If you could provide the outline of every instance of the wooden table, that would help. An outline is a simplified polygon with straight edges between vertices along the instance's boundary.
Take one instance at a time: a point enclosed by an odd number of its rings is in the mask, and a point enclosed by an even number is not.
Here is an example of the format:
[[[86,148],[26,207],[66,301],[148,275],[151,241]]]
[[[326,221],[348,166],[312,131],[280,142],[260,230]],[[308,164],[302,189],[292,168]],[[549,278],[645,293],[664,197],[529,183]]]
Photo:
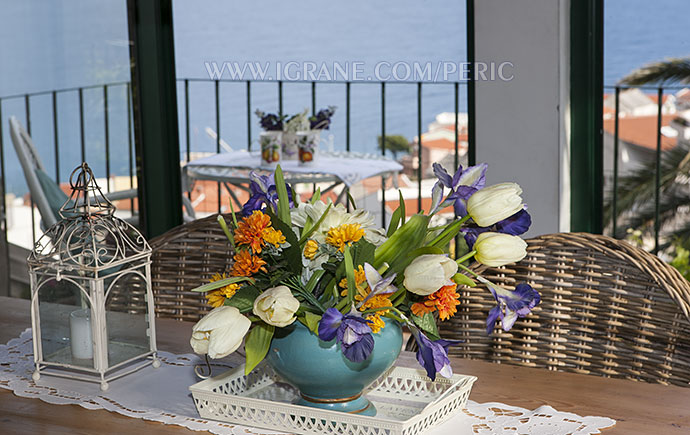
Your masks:
[[[470,398],[478,402],[495,401],[531,409],[548,404],[560,411],[572,412],[583,416],[588,415],[606,416],[616,419],[618,423],[612,428],[604,430],[604,435],[623,434],[690,434],[690,388],[645,383],[534,369],[470,360],[454,359],[453,364],[454,372],[477,376]],[[198,433],[179,427],[129,418],[103,410],[90,411],[75,405],[51,405],[36,399],[18,398],[7,389],[0,389],[0,433],[92,434],[97,433],[154,433],[167,434]],[[4,343],[17,336],[30,325],[29,303],[25,300],[0,297],[0,342]],[[158,345],[160,349],[176,353],[190,353],[188,341],[192,324],[165,319],[157,319]]]

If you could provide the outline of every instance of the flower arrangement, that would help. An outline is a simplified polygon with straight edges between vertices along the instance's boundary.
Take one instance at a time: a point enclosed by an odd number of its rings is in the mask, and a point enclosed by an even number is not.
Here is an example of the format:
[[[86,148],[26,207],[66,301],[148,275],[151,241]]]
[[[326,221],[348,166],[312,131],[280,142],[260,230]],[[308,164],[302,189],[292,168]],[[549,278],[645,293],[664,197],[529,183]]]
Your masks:
[[[276,114],[270,113],[266,113],[260,110],[256,110],[255,114],[259,117],[261,127],[266,131],[283,131],[283,123],[285,116],[281,116]]]
[[[454,316],[460,303],[458,285],[476,286],[475,279],[486,285],[496,300],[496,305],[488,314],[486,327],[489,334],[499,318],[504,330],[510,330],[517,318],[526,316],[540,301],[540,294],[527,284],[519,284],[514,292],[500,287],[473,272],[464,264],[471,259],[490,266],[498,266],[518,261],[526,255],[526,244],[519,236],[529,228],[531,220],[522,201],[520,187],[514,182],[485,187],[486,164],[458,169],[452,177],[438,164],[433,165],[438,180],[433,189],[430,214],[419,213],[407,218],[402,197],[387,229],[378,228],[368,211],[355,208],[349,213],[343,205],[321,201],[319,190],[309,202],[301,202],[284,180],[280,165],[272,176],[251,175],[251,197],[229,227],[221,215],[218,221],[236,250],[225,271],[215,276],[210,283],[195,289],[204,293],[214,309],[194,326],[191,344],[195,352],[219,359],[237,350],[244,339],[246,356],[245,372],[249,373],[267,354],[275,330],[300,321],[323,341],[337,340],[343,355],[352,362],[366,361],[375,346],[373,336],[385,328],[384,317],[406,324],[418,344],[417,358],[430,378],[452,375],[447,349],[458,342],[439,338],[435,317],[444,321]],[[442,250],[455,236],[464,234],[468,249],[453,261]],[[458,218],[443,226],[430,227],[430,217],[452,205]]]
[[[336,106],[329,106],[325,109],[322,109],[313,116],[309,117],[309,128],[312,130],[318,130],[329,129],[330,124],[332,116],[335,114]]]

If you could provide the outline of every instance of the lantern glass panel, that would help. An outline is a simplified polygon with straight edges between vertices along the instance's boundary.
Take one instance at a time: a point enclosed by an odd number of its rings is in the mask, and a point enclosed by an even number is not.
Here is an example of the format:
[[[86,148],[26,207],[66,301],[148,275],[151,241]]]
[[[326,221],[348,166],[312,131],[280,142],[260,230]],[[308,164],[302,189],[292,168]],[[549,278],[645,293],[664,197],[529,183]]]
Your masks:
[[[91,322],[91,305],[86,295],[82,290],[79,283],[71,279],[64,278],[59,281],[55,278],[48,278],[39,289],[38,297],[42,355],[45,362],[74,365],[90,368],[94,367],[93,353],[94,349]]]
[[[148,306],[146,296],[147,287],[145,277],[145,267],[141,266],[137,269],[127,271],[113,278],[106,278],[105,285],[107,290],[106,309],[106,316],[108,336],[108,358],[110,366],[135,358],[150,351]]]

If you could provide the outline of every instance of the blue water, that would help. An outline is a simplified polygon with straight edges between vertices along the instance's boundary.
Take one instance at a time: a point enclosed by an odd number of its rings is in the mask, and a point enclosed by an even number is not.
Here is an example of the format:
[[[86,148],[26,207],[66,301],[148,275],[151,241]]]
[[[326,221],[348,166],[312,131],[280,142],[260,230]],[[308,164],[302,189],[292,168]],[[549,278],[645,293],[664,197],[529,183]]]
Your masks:
[[[274,62],[363,63],[368,74],[377,62],[463,62],[466,56],[465,2],[456,0],[418,0],[326,2],[311,0],[296,2],[265,0],[261,2],[214,0],[199,2],[175,0],[174,7],[177,78],[208,78],[204,62]],[[126,4],[125,0],[0,0],[0,60],[0,96],[129,80]],[[606,0],[605,83],[612,84],[634,68],[662,57],[690,55],[685,22],[687,0]],[[372,152],[381,129],[380,85],[363,82],[351,85],[351,149]],[[220,89],[221,137],[235,149],[247,147],[246,87],[243,83],[223,83]],[[63,180],[80,161],[80,142],[77,93],[69,92],[58,95],[58,139],[60,146],[60,175]],[[213,87],[208,83],[190,83],[190,150],[195,151],[215,151],[215,142],[204,131],[207,126],[216,129]],[[413,137],[417,130],[417,87],[409,84],[391,84],[386,87],[386,133]],[[105,174],[105,152],[103,90],[99,88],[84,92],[86,158],[100,177]],[[128,174],[128,143],[124,86],[109,88],[111,173]],[[32,135],[50,175],[55,175],[55,166],[51,95],[30,98]],[[23,193],[27,190],[9,139],[7,119],[13,114],[26,124],[24,99],[3,99],[1,117],[9,192]],[[317,86],[317,107],[338,106],[332,129],[337,149],[345,148],[345,85],[325,82]],[[423,87],[422,121],[424,130],[438,112],[453,111],[453,85],[437,84]],[[284,84],[284,111],[292,114],[312,105],[309,84]],[[276,83],[261,83],[252,86],[251,110],[278,111]],[[181,152],[187,150],[183,85],[178,86]],[[466,86],[460,86],[459,110],[466,110]],[[255,141],[259,130],[255,116],[251,116],[252,130],[250,140]]]

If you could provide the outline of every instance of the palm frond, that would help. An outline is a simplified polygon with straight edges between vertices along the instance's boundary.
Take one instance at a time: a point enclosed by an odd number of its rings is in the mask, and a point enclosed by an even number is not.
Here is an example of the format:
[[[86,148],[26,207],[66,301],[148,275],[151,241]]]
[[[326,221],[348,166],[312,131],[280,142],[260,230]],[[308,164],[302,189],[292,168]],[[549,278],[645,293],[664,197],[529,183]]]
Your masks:
[[[625,215],[637,210],[654,201],[656,178],[656,161],[650,161],[628,175],[620,177],[618,183],[616,208],[618,216]],[[690,146],[685,143],[681,143],[672,149],[662,153],[660,188],[662,196],[672,195],[672,191],[677,185],[677,179],[682,175],[690,176],[690,160],[689,156]],[[611,189],[607,194],[607,200],[604,210],[604,215],[607,222],[612,219],[613,209],[613,193]]]
[[[635,70],[623,78],[619,84],[634,85],[639,85],[659,83],[676,82],[685,84],[690,83],[690,58],[670,58],[663,61],[653,62]]]

